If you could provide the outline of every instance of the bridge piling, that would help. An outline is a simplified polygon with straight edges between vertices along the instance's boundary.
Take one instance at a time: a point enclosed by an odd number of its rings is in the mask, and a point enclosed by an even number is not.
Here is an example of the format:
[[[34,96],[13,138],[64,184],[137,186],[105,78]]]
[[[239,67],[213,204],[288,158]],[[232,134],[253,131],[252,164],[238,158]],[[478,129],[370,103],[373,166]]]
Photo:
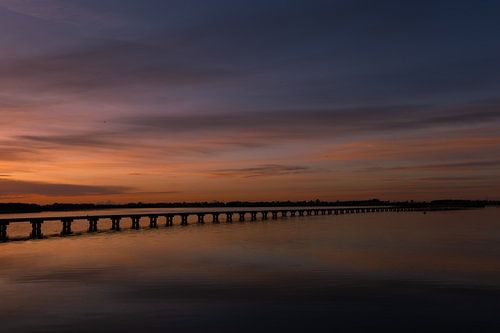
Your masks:
[[[118,231],[120,231],[121,230],[120,225],[121,217],[112,217],[111,220],[112,223],[111,230]]]
[[[31,220],[32,227],[32,231],[30,237],[32,239],[39,239],[43,238],[42,229],[43,220]]]
[[[257,212],[251,212],[251,221],[256,221],[257,219]]]
[[[219,218],[220,213],[212,213],[212,222],[216,224],[220,223]]]
[[[67,219],[63,219],[62,222],[62,228],[61,235],[64,236],[72,234],[71,226],[73,221],[74,220],[69,218]]]
[[[233,222],[233,212],[227,212],[226,215],[226,222],[231,223]]]
[[[152,228],[156,228],[158,227],[157,222],[158,216],[154,215],[150,215],[152,216],[149,216],[150,222],[149,227]]]
[[[205,221],[204,220],[205,214],[201,213],[199,214],[197,214],[198,218],[198,222],[196,223],[200,224],[204,224]]]
[[[173,226],[173,217],[175,217],[171,214],[167,214],[166,217],[166,226],[168,227]]]
[[[131,228],[137,230],[140,228],[140,218],[142,217],[135,216],[131,218],[132,220],[132,224]]]
[[[7,229],[9,224],[7,221],[6,223],[4,223],[0,224],[0,242],[7,241],[8,239]]]
[[[96,232],[97,232],[97,224],[99,219],[94,217],[90,218],[88,218],[89,226],[88,231],[89,233]]]

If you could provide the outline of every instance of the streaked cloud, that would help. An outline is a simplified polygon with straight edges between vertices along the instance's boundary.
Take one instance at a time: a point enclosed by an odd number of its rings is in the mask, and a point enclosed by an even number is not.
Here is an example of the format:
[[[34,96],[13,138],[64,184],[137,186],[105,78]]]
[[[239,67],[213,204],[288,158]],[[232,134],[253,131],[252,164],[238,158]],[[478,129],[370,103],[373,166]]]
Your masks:
[[[193,63],[186,63],[171,53],[175,45],[152,45],[137,41],[102,40],[97,43],[83,46],[78,49],[72,49],[65,52],[23,59],[10,60],[6,63],[0,63],[0,74],[4,80],[2,87],[7,90],[18,89],[28,89],[35,92],[56,93],[78,93],[92,91],[111,90],[127,86],[131,88],[144,85],[169,86],[200,84],[220,80],[238,74],[234,71],[224,68],[208,67],[199,62]]]
[[[433,164],[416,165],[408,166],[375,167],[375,168],[364,169],[364,171],[411,171],[434,170],[438,170],[450,172],[456,170],[474,170],[481,169],[481,170],[493,168],[495,171],[500,165],[500,160],[489,160],[471,161],[451,163]]]
[[[355,141],[334,145],[334,146],[311,157],[322,160],[341,161],[358,160],[358,161],[381,160],[403,160],[439,158],[443,158],[471,156],[475,154],[481,153],[486,155],[496,151],[500,151],[500,137],[495,135],[487,136],[481,133],[475,133],[470,131],[454,133],[452,130],[451,137],[438,136],[444,131],[439,131],[432,134],[421,135],[416,137],[401,137],[397,140],[381,138],[367,140]],[[466,138],[460,135],[466,135]]]
[[[62,184],[38,182],[23,181],[7,179],[0,179],[0,196],[7,196],[19,194],[25,194],[49,196],[72,196],[103,195],[119,194],[128,192],[132,189],[126,187],[110,186],[96,186],[86,185],[66,184]]]
[[[125,133],[121,133],[113,131],[88,131],[81,133],[78,132],[74,133],[52,134],[26,135],[19,135],[14,138],[16,141],[21,143],[34,149],[38,149],[56,147],[62,147],[86,149],[105,149],[120,150],[120,144],[126,143],[131,148],[133,148],[133,144],[127,142]]]
[[[500,101],[480,101],[458,108],[440,108],[422,105],[406,105],[319,109],[293,109],[269,111],[265,110],[252,111],[248,110],[235,110],[224,112],[206,112],[159,115],[146,114],[115,119],[116,122],[133,126],[144,127],[167,134],[171,133],[236,132],[261,132],[270,137],[284,135],[289,137],[316,136],[328,136],[332,137],[353,136],[379,132],[389,132],[415,130],[440,127],[464,126],[468,127],[478,124],[500,121]]]
[[[230,169],[224,169],[214,170],[211,174],[217,177],[241,177],[245,178],[264,177],[271,177],[278,176],[291,175],[308,172],[312,172],[310,168],[302,166],[296,166],[274,165],[261,165],[253,167]]]

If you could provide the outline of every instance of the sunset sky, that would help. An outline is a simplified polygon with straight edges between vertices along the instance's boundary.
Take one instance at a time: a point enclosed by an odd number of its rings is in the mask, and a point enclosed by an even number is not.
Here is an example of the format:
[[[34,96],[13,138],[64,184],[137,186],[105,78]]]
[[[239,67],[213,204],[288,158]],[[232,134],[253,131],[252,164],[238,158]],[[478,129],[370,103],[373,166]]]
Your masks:
[[[459,198],[466,199],[500,199],[500,1],[359,1],[225,0],[0,0],[0,202],[141,202],[219,200],[387,199],[392,200]]]

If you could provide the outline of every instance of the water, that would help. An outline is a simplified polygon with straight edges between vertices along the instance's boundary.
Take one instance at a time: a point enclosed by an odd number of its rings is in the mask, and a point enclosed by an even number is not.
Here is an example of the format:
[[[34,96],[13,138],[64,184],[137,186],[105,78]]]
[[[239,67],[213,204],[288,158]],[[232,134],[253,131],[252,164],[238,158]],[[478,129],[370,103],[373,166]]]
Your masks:
[[[500,327],[500,208],[490,208],[481,210],[422,213],[379,213],[355,215],[296,217],[273,221],[198,225],[90,235],[0,244],[0,332],[184,332],[327,331],[348,332],[382,328],[394,331],[498,331]]]

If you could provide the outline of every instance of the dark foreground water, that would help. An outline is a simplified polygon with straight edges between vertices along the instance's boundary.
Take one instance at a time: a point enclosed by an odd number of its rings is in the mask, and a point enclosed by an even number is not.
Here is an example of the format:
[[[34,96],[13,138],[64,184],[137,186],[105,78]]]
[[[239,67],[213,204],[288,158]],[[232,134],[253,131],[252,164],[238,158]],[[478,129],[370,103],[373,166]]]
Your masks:
[[[451,331],[500,332],[500,208],[482,210],[423,213],[383,213],[360,215],[297,217],[276,221],[197,225],[82,236],[0,244],[0,332],[309,332],[342,332],[384,330],[403,332]]]

